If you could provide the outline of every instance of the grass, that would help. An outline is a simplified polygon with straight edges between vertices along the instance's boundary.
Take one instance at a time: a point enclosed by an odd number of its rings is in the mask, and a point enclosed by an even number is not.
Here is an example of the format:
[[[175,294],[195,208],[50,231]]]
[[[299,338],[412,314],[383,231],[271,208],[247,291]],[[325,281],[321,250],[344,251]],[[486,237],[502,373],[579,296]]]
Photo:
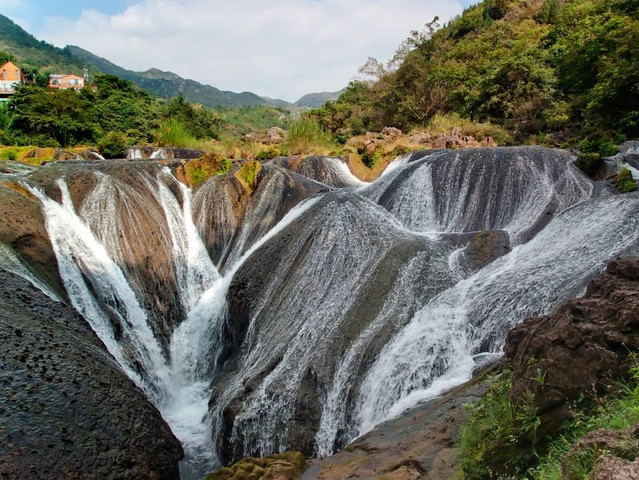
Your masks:
[[[334,154],[340,149],[330,134],[323,130],[321,126],[313,119],[304,118],[290,125],[288,137],[282,148],[282,153],[290,155],[302,155],[306,154],[327,155]]]
[[[621,167],[618,174],[615,178],[615,183],[618,190],[623,193],[628,193],[634,191],[638,189],[637,183],[634,179],[629,169],[625,167]]]
[[[632,460],[638,455],[639,451],[621,449],[610,452],[587,449],[569,454],[574,445],[589,433],[602,428],[617,431],[629,429],[639,423],[639,367],[635,365],[631,370],[632,378],[630,383],[621,385],[621,391],[618,395],[599,404],[592,413],[575,412],[573,418],[563,426],[561,435],[550,442],[547,453],[539,457],[539,464],[530,470],[530,478],[537,480],[560,480],[567,475],[573,480],[583,480],[587,479],[598,458],[605,453]]]
[[[188,132],[187,128],[179,121],[175,119],[169,119],[162,122],[158,131],[156,140],[157,146],[163,147],[197,148],[202,143]]]
[[[499,145],[509,145],[513,144],[513,139],[511,134],[504,128],[489,122],[475,122],[467,118],[463,118],[459,115],[455,113],[450,113],[446,114],[435,114],[427,125],[426,132],[432,135],[442,135],[450,132],[455,128],[459,128],[463,136],[471,136],[480,142],[488,137],[492,137],[495,142]]]
[[[460,461],[466,480],[498,478],[508,473],[518,473],[525,469],[533,456],[536,431],[540,424],[531,394],[515,402],[509,396],[512,384],[512,372],[506,369],[494,377],[490,386],[480,401],[468,407],[471,415],[467,423],[461,429],[458,444]]]
[[[469,407],[472,416],[462,428],[458,440],[459,458],[466,479],[496,479],[557,480],[568,478],[575,480],[587,480],[598,459],[603,455],[608,454],[633,461],[639,454],[639,448],[635,441],[622,442],[610,451],[591,448],[576,449],[575,445],[588,434],[599,429],[622,431],[630,429],[639,423],[639,363],[630,368],[631,382],[617,384],[617,393],[581,409],[573,408],[571,419],[557,429],[553,436],[543,439],[535,438],[539,420],[533,406],[533,396],[527,396],[520,402],[514,403],[509,395],[511,387],[511,372],[507,370],[495,376],[489,389],[479,402]]]

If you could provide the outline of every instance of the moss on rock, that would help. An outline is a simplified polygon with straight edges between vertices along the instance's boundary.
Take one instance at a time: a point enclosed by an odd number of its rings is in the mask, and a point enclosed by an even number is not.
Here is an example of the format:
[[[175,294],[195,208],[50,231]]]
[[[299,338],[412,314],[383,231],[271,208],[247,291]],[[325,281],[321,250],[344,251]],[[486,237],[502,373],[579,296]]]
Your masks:
[[[286,452],[281,454],[272,455],[262,458],[246,458],[229,467],[225,467],[210,474],[206,477],[206,480],[290,480],[299,479],[306,468],[307,463],[301,452]]]

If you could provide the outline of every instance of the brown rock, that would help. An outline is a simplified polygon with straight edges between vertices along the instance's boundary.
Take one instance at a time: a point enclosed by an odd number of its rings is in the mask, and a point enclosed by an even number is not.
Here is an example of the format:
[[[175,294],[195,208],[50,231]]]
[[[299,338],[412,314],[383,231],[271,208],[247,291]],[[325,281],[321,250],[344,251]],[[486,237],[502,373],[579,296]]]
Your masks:
[[[592,480],[639,480],[639,459],[632,462],[616,457],[609,455],[600,457],[589,477]]]
[[[384,127],[381,132],[385,137],[394,138],[398,137],[402,135],[402,131],[400,129],[393,127]]]
[[[621,431],[617,431],[605,429],[599,429],[592,432],[587,435],[575,444],[562,462],[562,472],[563,478],[570,479],[575,478],[574,473],[571,469],[571,465],[577,463],[580,456],[586,453],[599,455],[604,453],[620,457],[631,458],[636,458],[639,453],[639,425],[632,428]],[[618,463],[617,461],[625,462],[629,465],[634,465],[626,460],[621,460],[620,458],[610,457],[609,460],[605,460],[602,465],[607,468],[602,469],[603,478],[621,478],[619,477],[607,477],[603,472],[607,472],[609,467]],[[639,464],[634,466],[635,472],[639,472],[636,468]],[[625,478],[636,478],[634,477],[622,477]]]
[[[469,414],[466,405],[477,400],[485,391],[488,384],[487,375],[483,374],[442,396],[408,411],[397,419],[383,423],[370,432],[359,438],[343,450],[328,458],[310,460],[310,467],[303,475],[302,480],[341,480],[350,478],[371,479],[418,479],[437,480],[462,478],[455,445],[460,426],[467,420]]]
[[[509,333],[505,344],[505,355],[513,366],[513,386],[511,394],[515,399],[527,391],[533,392],[542,423],[540,433],[554,430],[569,416],[568,403],[583,397],[587,399],[607,393],[611,378],[627,377],[630,360],[629,354],[639,348],[639,283],[638,276],[639,257],[618,259],[611,262],[606,272],[592,280],[584,297],[569,302],[547,317],[528,319]]]

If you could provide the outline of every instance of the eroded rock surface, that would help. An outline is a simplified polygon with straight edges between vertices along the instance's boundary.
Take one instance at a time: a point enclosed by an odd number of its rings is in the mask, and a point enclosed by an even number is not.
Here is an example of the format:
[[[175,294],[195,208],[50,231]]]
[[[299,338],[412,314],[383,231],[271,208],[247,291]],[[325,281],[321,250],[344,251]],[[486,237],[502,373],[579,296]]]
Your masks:
[[[639,349],[639,257],[626,257],[610,262],[605,273],[594,278],[588,287],[585,296],[567,303],[549,316],[528,319],[509,333],[506,341],[505,354],[513,365],[513,384],[512,395],[515,399],[528,390],[535,394],[535,401],[542,421],[541,432],[555,428],[570,415],[568,403],[582,397],[592,397],[606,393],[612,379],[627,376],[631,360],[630,353]]]
[[[3,479],[179,479],[178,462],[183,456],[182,448],[158,412],[149,402],[144,395],[120,369],[82,318],[69,307],[51,300],[25,280],[7,272],[0,272],[0,397],[0,472]]]
[[[478,400],[488,385],[485,375],[480,375],[474,380],[466,383],[452,390],[440,398],[430,401],[407,412],[399,418],[382,424],[354,442],[343,450],[328,458],[311,460],[310,467],[302,476],[302,480],[338,480],[350,478],[397,480],[425,479],[436,480],[457,478],[461,474],[456,455],[455,442],[461,426],[469,414],[464,405]]]

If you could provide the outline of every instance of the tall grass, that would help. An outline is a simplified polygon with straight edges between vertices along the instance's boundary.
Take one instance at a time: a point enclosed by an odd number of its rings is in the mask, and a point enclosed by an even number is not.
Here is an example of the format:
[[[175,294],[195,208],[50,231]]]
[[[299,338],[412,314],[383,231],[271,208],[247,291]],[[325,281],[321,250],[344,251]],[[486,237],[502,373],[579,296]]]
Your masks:
[[[572,419],[563,426],[561,435],[550,442],[547,452],[539,457],[539,464],[534,468],[530,470],[530,478],[536,480],[562,480],[566,475],[575,480],[586,480],[599,457],[605,453],[623,457],[628,455],[632,461],[639,453],[639,451],[625,451],[622,447],[620,451],[605,452],[588,449],[570,453],[573,446],[591,432],[601,428],[618,431],[629,429],[639,423],[639,366],[634,366],[631,370],[632,378],[631,382],[620,386],[621,390],[620,394],[598,405],[592,413],[574,412]]]
[[[168,119],[162,122],[157,133],[156,140],[157,145],[161,147],[197,148],[201,143],[191,134],[183,123],[176,119]]]
[[[303,118],[290,126],[288,137],[283,146],[283,153],[291,155],[313,154],[326,155],[334,153],[338,150],[338,146],[329,133],[323,130],[319,123],[312,119]]]
[[[469,407],[471,415],[467,423],[462,427],[458,441],[459,458],[466,480],[479,479],[504,479],[513,478],[531,480],[560,480],[566,478],[573,480],[587,480],[600,455],[610,454],[633,461],[639,454],[639,449],[634,442],[623,442],[611,451],[602,451],[591,448],[575,449],[575,445],[589,433],[602,428],[619,431],[630,429],[639,423],[639,364],[630,369],[632,381],[618,385],[618,394],[607,397],[591,404],[589,410],[573,410],[571,419],[561,426],[553,436],[544,438],[534,438],[540,422],[533,406],[532,395],[514,404],[509,395],[511,387],[511,372],[507,370],[496,376],[491,385],[480,401]]]

